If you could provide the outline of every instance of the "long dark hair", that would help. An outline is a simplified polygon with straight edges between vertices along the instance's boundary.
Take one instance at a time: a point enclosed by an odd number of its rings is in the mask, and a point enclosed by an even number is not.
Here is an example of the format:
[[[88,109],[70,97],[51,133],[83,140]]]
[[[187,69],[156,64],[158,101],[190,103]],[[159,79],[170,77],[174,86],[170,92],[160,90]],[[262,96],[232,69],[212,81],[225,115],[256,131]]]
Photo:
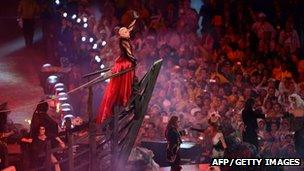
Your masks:
[[[47,102],[47,101],[42,100],[42,101],[39,102],[34,112],[35,113],[46,113],[48,110],[49,106]]]
[[[43,100],[39,102],[33,114],[30,127],[30,136],[34,137],[38,135],[37,130],[40,131],[38,130],[40,125],[41,125],[43,120],[41,120],[41,116],[42,114],[46,114],[48,110],[49,106],[47,102]]]
[[[175,126],[179,118],[176,116],[172,116],[168,122],[166,130],[171,129],[169,128],[174,128],[177,126]]]

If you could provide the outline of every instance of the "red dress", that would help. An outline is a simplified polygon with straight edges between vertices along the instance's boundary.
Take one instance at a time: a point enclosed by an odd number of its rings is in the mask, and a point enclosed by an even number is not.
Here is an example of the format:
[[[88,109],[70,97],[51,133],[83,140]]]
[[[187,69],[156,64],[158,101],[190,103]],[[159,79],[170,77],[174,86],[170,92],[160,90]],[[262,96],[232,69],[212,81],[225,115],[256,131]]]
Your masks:
[[[135,74],[134,70],[132,70],[128,72],[118,76],[111,79],[105,91],[103,99],[100,105],[99,112],[98,117],[97,115],[96,121],[97,123],[101,123],[112,116],[113,114],[113,110],[116,105],[122,106],[126,106],[130,98],[132,93],[132,89],[133,81]],[[112,73],[117,73],[121,71],[125,70],[134,66],[136,61],[132,53],[132,50],[130,44],[130,40],[128,39],[121,38],[120,41],[121,56],[120,57],[116,59],[115,63],[112,69],[111,68]]]

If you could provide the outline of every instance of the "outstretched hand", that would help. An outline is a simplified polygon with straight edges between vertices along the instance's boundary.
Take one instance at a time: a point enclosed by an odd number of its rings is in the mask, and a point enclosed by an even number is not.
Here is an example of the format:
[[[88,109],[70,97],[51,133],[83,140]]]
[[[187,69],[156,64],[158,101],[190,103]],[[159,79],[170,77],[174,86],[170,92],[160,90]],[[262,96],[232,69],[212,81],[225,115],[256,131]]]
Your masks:
[[[139,13],[137,11],[133,10],[133,16],[136,20],[137,19],[139,18]]]

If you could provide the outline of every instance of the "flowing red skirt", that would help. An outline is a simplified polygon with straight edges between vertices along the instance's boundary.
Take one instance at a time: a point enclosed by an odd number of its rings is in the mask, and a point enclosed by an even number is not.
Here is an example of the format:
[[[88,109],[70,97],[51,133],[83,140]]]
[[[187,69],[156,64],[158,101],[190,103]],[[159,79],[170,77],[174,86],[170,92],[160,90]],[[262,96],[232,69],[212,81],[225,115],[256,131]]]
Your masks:
[[[113,112],[114,106],[118,105],[122,106],[126,106],[131,96],[132,90],[133,81],[135,73],[134,71],[130,71],[128,72],[123,74],[113,78],[112,77],[107,87],[106,88],[101,105],[100,103],[99,113],[96,119],[96,123],[101,123],[112,116]],[[125,58],[117,58],[117,59],[113,68],[111,69],[112,73],[117,73],[121,71],[132,67],[132,62]]]

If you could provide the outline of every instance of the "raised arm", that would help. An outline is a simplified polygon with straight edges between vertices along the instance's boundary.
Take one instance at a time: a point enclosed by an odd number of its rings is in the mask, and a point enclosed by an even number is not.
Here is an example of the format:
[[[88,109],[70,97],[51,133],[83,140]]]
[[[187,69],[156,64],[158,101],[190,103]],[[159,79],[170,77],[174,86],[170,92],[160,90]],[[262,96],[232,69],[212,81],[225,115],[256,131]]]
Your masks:
[[[132,31],[135,25],[136,21],[139,17],[139,15],[136,11],[132,11],[133,19],[133,20],[129,26],[127,28],[129,31],[130,33]]]

